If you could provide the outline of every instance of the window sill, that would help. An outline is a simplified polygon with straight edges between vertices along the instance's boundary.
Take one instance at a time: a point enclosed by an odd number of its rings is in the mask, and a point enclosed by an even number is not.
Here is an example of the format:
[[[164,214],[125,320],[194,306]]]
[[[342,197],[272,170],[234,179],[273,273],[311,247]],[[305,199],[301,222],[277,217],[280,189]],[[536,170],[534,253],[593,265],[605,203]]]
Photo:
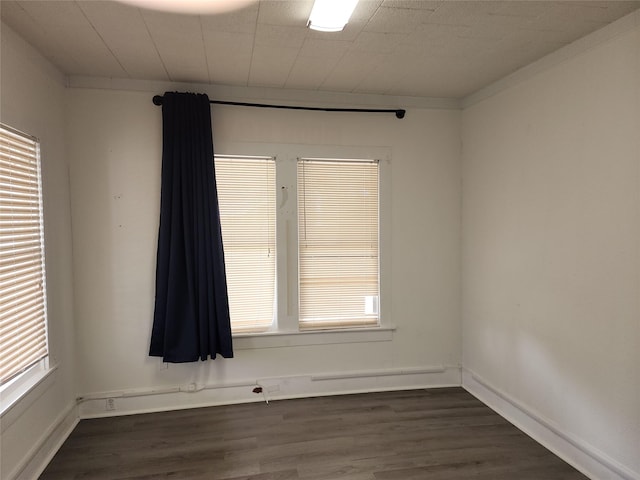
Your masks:
[[[285,347],[318,345],[335,344],[381,342],[392,340],[395,327],[377,327],[371,328],[328,330],[323,330],[299,332],[271,332],[247,334],[237,334],[233,336],[234,349],[238,350]]]
[[[13,418],[19,416],[24,409],[32,402],[27,402],[23,405],[22,400],[29,394],[37,389],[41,388],[46,390],[47,386],[50,382],[47,381],[56,370],[58,365],[36,365],[33,368],[0,389],[0,413],[5,429],[12,421],[9,417]]]

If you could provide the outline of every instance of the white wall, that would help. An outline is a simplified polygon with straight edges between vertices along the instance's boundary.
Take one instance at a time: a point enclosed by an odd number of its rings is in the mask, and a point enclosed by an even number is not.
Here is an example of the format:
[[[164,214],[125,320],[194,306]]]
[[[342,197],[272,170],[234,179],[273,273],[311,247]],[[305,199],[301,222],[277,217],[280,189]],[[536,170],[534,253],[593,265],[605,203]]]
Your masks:
[[[463,111],[463,335],[464,365],[483,385],[546,424],[593,457],[604,461],[622,478],[640,479],[640,26],[638,12],[621,22],[635,26]],[[592,478],[614,478],[614,473],[599,474]]]
[[[51,364],[58,366],[52,375],[9,410],[3,414],[0,427],[0,477],[10,479],[19,473],[28,479],[51,452],[51,448],[75,419],[75,381],[70,209],[68,174],[65,144],[65,98],[64,77],[9,28],[3,24],[1,30],[1,99],[0,122],[38,137],[41,142],[44,208],[45,245],[48,295],[49,340]]]
[[[69,115],[76,310],[80,375],[79,390],[82,395],[116,395],[119,391],[159,389],[192,383],[225,384],[271,378],[282,396],[441,384],[459,384],[461,354],[459,260],[460,164],[459,110],[410,109],[403,121],[387,115],[284,111],[221,106],[213,106],[214,145],[249,142],[321,145],[380,146],[391,148],[391,279],[391,321],[398,329],[386,340],[236,350],[235,358],[202,363],[175,365],[160,370],[161,360],[147,355],[153,312],[155,260],[159,209],[161,149],[161,110],[150,102],[154,91],[140,92],[75,88],[69,90]],[[178,394],[164,398],[118,399],[118,408],[130,411],[179,407],[188,404],[255,399],[248,387],[190,394]],[[395,371],[436,366],[452,366],[439,373],[314,382],[309,377],[315,374],[360,371]],[[83,416],[104,413],[105,401],[82,403]]]

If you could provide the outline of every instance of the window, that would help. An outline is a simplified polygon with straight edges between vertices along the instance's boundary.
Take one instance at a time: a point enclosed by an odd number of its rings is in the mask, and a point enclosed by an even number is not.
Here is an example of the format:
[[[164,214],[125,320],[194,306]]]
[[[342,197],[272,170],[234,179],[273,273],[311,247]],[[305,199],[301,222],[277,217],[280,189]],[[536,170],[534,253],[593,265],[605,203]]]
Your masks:
[[[47,336],[46,291],[43,237],[42,206],[39,146],[38,140],[0,124],[0,384],[6,384],[48,356]]]
[[[302,158],[298,162],[298,173],[299,323],[301,329],[370,326],[378,325],[378,294],[379,290],[378,263],[378,163],[374,161],[351,160],[313,159]]]
[[[215,156],[215,165],[221,225],[225,255],[225,263],[232,330],[235,333],[263,331],[271,327],[274,319],[276,271],[275,206],[275,159],[268,157]]]
[[[223,239],[232,332],[243,349],[263,346],[315,344],[349,341],[382,341],[390,339],[393,327],[390,321],[388,302],[389,281],[384,272],[390,272],[390,149],[385,147],[327,146],[292,144],[222,143],[214,159]]]

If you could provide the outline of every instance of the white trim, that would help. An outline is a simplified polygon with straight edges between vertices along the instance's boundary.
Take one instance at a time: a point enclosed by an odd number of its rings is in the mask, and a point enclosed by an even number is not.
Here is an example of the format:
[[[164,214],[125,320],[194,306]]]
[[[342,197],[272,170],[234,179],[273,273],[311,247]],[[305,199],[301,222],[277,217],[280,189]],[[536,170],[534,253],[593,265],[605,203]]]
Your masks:
[[[218,155],[268,156],[276,159],[277,208],[276,223],[276,240],[278,251],[276,260],[277,292],[277,308],[276,321],[268,332],[249,334],[237,333],[234,337],[234,348],[238,350],[292,346],[392,341],[395,328],[391,319],[392,292],[389,273],[392,268],[391,250],[392,240],[391,212],[392,206],[391,186],[392,182],[392,148],[388,146],[325,145],[251,142],[223,142],[217,142]],[[298,314],[298,277],[297,198],[297,159],[302,158],[339,158],[377,160],[379,164],[379,214],[380,236],[379,250],[380,272],[380,327],[299,331]]]
[[[24,458],[14,469],[8,476],[6,480],[30,480],[38,478],[42,473],[79,422],[77,404],[74,402],[63,412],[56,419],[43,434],[38,442],[34,444]]]
[[[311,375],[248,379],[231,383],[209,384],[190,384],[88,394],[78,398],[80,418],[95,418],[213,406],[274,400],[373,392],[457,386],[461,384],[460,367],[456,365],[413,367],[352,372],[331,372]],[[116,410],[106,411],[106,399],[114,399]],[[257,386],[262,387],[262,391],[259,395],[252,391]]]
[[[253,334],[237,334],[233,336],[233,345],[235,350],[300,346],[354,343],[385,342],[393,340],[393,334],[395,327],[390,327],[382,327],[325,331],[289,332],[269,332]]]
[[[489,383],[478,375],[468,369],[464,368],[462,372],[462,387],[510,422],[565,461],[592,479],[623,480],[640,480],[640,472],[635,472],[613,459],[603,452],[572,434],[563,430],[561,426],[539,414],[535,410]]]
[[[5,429],[12,425],[15,420],[21,416],[24,411],[52,385],[54,381],[52,375],[57,369],[58,365],[47,366],[48,360],[49,359],[45,358],[25,372],[19,377],[14,380],[14,384],[8,384],[4,390],[0,391],[0,418]]]
[[[262,87],[249,87],[161,81],[98,77],[76,76],[69,76],[67,80],[67,88],[78,88],[148,92],[152,95],[161,95],[166,91],[195,91],[208,94],[211,99],[244,102],[298,104],[306,106],[328,106],[398,108],[415,108],[457,110],[461,108],[459,99],[451,98],[421,97],[383,95],[371,94],[361,94],[342,92],[316,91]],[[398,121],[393,115],[389,115],[389,121]],[[152,97],[148,99],[151,106]],[[349,116],[354,113],[344,113]]]
[[[584,37],[579,39],[536,61],[463,98],[460,103],[462,109],[468,108],[502,92],[535,76],[613,39],[620,35],[640,26],[640,9]]]

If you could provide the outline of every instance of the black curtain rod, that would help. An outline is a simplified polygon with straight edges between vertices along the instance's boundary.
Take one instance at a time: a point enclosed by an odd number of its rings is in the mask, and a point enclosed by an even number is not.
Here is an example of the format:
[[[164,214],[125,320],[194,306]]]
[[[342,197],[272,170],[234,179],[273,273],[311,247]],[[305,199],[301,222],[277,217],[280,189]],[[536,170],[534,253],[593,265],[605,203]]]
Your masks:
[[[407,110],[401,109],[366,109],[344,108],[305,107],[299,106],[278,105],[237,102],[214,100],[210,100],[210,104],[215,104],[239,106],[267,108],[287,109],[300,110],[319,111],[346,112],[384,113],[394,113],[397,119],[403,119]],[[163,97],[164,96],[158,95],[153,96],[153,103],[158,106],[162,105]]]

